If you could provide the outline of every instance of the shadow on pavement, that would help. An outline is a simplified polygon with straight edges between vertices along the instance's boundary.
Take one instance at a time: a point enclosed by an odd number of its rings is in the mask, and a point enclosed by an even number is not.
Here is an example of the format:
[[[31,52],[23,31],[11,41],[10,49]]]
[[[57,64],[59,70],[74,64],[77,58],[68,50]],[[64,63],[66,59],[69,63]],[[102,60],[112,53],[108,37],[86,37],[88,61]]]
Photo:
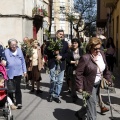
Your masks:
[[[120,77],[120,72],[119,74],[120,69],[116,67],[114,69],[113,75],[115,76],[115,80],[113,81],[115,86],[115,88],[120,88],[120,79],[119,81]]]
[[[62,109],[56,108],[58,109],[55,109],[53,113],[54,117],[58,120],[77,120],[77,119],[74,114],[75,114],[76,111],[75,111],[68,109]]]
[[[66,100],[66,103],[72,103],[78,105],[82,106],[83,102],[82,99],[78,98],[78,100],[74,103],[73,103],[72,99],[71,94],[68,90],[68,88],[66,82],[63,83],[63,88],[61,94],[61,100],[62,98],[65,102]]]
[[[120,120],[120,117],[113,117],[113,119],[110,117],[110,120],[116,120]]]
[[[114,97],[114,96],[109,97],[111,98],[111,102],[112,104],[117,104],[120,105],[120,98]],[[108,96],[103,96],[102,98],[103,98],[103,101],[107,104],[110,101],[108,100]],[[119,96],[118,96],[119,97]]]
[[[50,87],[50,83],[46,83],[42,82],[40,83],[41,87],[48,87],[49,88]]]

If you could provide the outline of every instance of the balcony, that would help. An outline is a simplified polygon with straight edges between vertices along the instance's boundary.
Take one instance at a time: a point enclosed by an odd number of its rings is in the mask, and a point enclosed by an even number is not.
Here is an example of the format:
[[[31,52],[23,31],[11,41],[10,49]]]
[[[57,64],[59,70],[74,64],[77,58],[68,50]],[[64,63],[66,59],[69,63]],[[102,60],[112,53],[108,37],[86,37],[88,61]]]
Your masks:
[[[110,7],[114,8],[116,4],[118,1],[119,0],[104,0],[105,7],[107,7],[112,8]]]
[[[46,17],[47,15],[47,11],[44,9],[38,7],[34,7],[32,11],[32,17],[35,17],[37,14],[37,16]]]

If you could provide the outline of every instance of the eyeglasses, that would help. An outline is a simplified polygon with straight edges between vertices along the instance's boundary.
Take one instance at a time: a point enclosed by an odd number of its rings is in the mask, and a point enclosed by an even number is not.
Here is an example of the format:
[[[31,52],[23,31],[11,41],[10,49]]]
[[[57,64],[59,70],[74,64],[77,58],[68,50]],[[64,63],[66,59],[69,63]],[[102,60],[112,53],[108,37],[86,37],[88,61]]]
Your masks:
[[[100,48],[93,48],[93,50],[98,51],[96,50],[100,50]]]

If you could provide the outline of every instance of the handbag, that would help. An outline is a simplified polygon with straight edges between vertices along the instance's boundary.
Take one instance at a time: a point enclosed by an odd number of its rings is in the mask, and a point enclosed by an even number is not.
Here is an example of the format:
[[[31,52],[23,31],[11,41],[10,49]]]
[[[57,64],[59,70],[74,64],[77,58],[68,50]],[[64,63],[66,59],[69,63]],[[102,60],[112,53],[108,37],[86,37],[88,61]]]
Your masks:
[[[16,89],[16,84],[14,79],[11,79],[7,80],[7,85],[8,93],[14,93]]]
[[[107,89],[108,87],[108,82],[102,75],[101,86],[102,89]]]

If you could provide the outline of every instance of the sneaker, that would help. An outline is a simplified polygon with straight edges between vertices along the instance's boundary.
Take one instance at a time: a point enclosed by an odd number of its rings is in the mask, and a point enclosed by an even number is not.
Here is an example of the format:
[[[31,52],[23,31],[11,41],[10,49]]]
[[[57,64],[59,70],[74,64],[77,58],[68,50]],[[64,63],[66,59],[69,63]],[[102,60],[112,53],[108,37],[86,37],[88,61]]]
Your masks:
[[[75,113],[75,115],[78,119],[79,120],[84,120],[79,116],[78,111]]]
[[[17,105],[16,107],[14,104],[10,106],[12,110],[16,110],[17,109]]]
[[[48,99],[48,102],[52,102],[53,100],[53,96],[51,94]]]
[[[31,88],[30,93],[32,93],[36,90],[32,89]]]
[[[21,103],[20,105],[19,103],[17,106],[17,109],[21,109],[22,107]]]
[[[58,98],[54,98],[54,101],[57,103],[61,103],[61,100]]]
[[[37,90],[36,93],[37,94],[43,93],[43,91],[41,90]]]
[[[76,103],[78,99],[78,97],[79,96],[76,95],[72,96],[72,99],[73,103]]]

